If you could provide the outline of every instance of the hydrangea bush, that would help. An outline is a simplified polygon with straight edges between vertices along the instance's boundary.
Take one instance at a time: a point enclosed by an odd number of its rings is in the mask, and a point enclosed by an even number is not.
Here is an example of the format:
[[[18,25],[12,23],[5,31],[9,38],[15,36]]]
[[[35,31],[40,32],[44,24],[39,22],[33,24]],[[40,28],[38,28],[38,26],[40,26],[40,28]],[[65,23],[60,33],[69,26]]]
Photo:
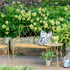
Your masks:
[[[0,12],[0,34],[1,32],[0,36],[3,37],[14,37],[18,36],[18,33],[19,25],[24,26],[30,25],[28,26],[30,26],[30,30],[35,31],[41,31],[42,28],[41,27],[41,26],[44,26],[44,28],[53,27],[53,30],[57,32],[58,30],[59,32],[60,26],[61,28],[63,24],[67,24],[66,25],[70,23],[70,5],[62,6],[56,6],[56,9],[54,6],[48,7],[49,6],[45,7],[41,8],[43,7],[36,8],[38,7],[33,7],[27,8],[26,9],[25,4],[19,4],[21,3],[17,1],[17,2],[16,4],[13,0],[12,6],[8,7],[10,6],[5,7],[5,10],[2,12]],[[35,27],[35,29],[32,28]],[[41,28],[36,28],[39,27]],[[54,35],[56,35],[55,33]]]

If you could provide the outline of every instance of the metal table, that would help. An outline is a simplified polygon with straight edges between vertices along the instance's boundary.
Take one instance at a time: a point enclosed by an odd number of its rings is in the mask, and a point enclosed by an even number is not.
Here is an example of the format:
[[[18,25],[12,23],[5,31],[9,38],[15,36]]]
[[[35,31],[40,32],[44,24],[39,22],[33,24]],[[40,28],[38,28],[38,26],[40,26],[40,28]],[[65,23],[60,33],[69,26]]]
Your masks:
[[[51,50],[54,46],[56,48],[57,60],[57,67],[59,67],[58,55],[58,47],[61,47],[60,52],[61,60],[62,58],[62,48],[63,44],[61,43],[49,43],[47,44],[46,45],[46,46],[51,48]],[[47,55],[48,55],[48,54],[47,53]],[[47,61],[47,58],[46,59]]]

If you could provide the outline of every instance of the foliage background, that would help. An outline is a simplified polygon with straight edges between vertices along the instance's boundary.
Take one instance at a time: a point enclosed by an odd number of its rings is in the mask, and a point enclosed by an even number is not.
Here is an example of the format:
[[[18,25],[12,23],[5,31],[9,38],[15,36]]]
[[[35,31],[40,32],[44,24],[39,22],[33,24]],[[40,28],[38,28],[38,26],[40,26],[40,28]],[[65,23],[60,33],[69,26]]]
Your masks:
[[[42,28],[39,26],[44,26],[44,28],[51,27],[53,27],[54,25],[53,32],[54,30],[54,35],[59,36],[59,41],[65,43],[69,43],[70,37],[70,33],[69,35],[70,29],[69,27],[68,27],[70,23],[70,4],[69,6],[67,1],[66,5],[64,2],[60,4],[60,0],[59,2],[55,1],[57,2],[54,1],[52,2],[48,0],[47,1],[45,0],[45,3],[44,1],[43,5],[40,6],[40,3],[39,6],[35,7],[32,7],[32,6],[28,8],[27,8],[25,4],[22,4],[18,1],[15,2],[14,0],[13,3],[9,6],[5,6],[3,10],[0,10],[3,12],[0,12],[0,37],[13,37],[11,38],[18,36],[18,31],[19,25],[24,26],[29,25],[30,27],[30,29],[28,30],[36,32],[38,30],[40,32]],[[33,27],[39,27],[41,28],[37,28],[33,29]],[[66,29],[63,27],[66,26]],[[26,29],[25,30],[26,32]]]

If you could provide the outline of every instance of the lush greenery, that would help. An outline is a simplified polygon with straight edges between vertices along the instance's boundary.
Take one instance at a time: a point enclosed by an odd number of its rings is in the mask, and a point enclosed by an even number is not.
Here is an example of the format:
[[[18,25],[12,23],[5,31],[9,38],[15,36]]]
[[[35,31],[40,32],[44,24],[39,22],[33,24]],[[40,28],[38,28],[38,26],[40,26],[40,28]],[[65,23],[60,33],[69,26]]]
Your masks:
[[[4,10],[1,10],[4,12],[0,12],[0,36],[3,37],[14,37],[18,36],[18,31],[19,25],[24,26],[29,25],[30,27],[27,31],[27,32],[32,31],[38,31],[40,32],[42,28],[40,27],[43,26],[45,27],[43,28],[53,27],[54,35],[58,36],[59,37],[59,41],[65,43],[69,43],[70,38],[70,34],[69,31],[70,33],[70,28],[68,27],[70,23],[70,5],[62,6],[56,6],[58,5],[54,6],[55,5],[51,6],[47,5],[43,7],[38,7],[40,8],[36,7],[33,7],[27,8],[26,9],[25,4],[20,4],[19,0],[18,2],[17,0],[17,3],[15,3],[14,0],[11,6],[6,6]],[[66,28],[64,27],[65,25],[66,27]],[[23,30],[26,31],[26,29]],[[34,27],[36,28],[33,28]],[[40,28],[37,28],[38,27]]]
[[[57,31],[57,33],[55,29],[55,31],[57,35],[58,35],[60,40],[58,41],[65,43],[65,44],[67,47],[70,43],[70,23],[66,24],[68,25],[64,24],[63,23],[62,27],[58,27]]]
[[[4,65],[0,65],[0,70],[35,70],[35,68],[31,67],[29,69],[27,64],[25,67],[21,66],[15,66],[7,67],[6,64],[2,64]]]

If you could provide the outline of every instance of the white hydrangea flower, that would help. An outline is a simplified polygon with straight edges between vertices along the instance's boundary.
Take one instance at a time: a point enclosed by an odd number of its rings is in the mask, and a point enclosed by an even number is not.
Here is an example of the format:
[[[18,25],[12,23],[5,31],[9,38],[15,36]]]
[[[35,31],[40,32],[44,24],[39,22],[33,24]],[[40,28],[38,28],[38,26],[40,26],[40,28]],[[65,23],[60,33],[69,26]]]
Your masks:
[[[42,9],[43,12],[45,12],[45,9]]]
[[[7,27],[6,29],[8,32],[9,28],[9,27]]]
[[[14,0],[12,3],[13,5],[16,4]]]
[[[2,28],[5,29],[6,27],[5,23],[4,25],[3,23]]]
[[[35,16],[37,15],[35,11],[33,14],[32,12],[32,16],[36,17]]]
[[[44,20],[47,20],[47,17],[44,17]]]
[[[69,9],[66,7],[63,9],[66,11]]]
[[[60,16],[59,21],[64,21],[64,18],[61,18]]]
[[[38,30],[41,31],[43,29],[40,27],[38,27]]]
[[[40,23],[42,23],[42,20],[40,20]]]
[[[21,10],[20,12],[21,14],[25,13],[25,10]]]
[[[41,14],[41,11],[38,12]]]
[[[44,25],[46,22],[47,21],[43,21]]]
[[[18,18],[18,15],[15,15],[15,18]]]
[[[25,15],[26,14],[22,14],[23,18]]]
[[[31,15],[32,14],[28,13],[27,12],[26,17],[31,17]]]
[[[41,7],[37,10],[41,11],[42,8]]]
[[[23,11],[21,9],[20,13],[23,14]]]
[[[58,31],[60,31],[61,27],[59,26],[55,29]]]
[[[53,25],[55,24],[54,20],[50,20],[49,22]]]
[[[31,18],[27,18],[27,21],[31,20],[29,19]]]
[[[9,34],[9,32],[6,32],[6,34]]]
[[[6,15],[2,14],[1,13],[1,17],[4,17]]]
[[[38,21],[39,21],[39,18],[35,19]]]
[[[34,22],[33,25],[36,25],[36,22]]]
[[[20,9],[16,9],[16,12],[19,13],[20,11]]]
[[[47,28],[48,26],[48,24],[46,22],[44,25],[44,28]]]
[[[21,14],[20,16],[19,14],[18,19],[21,20],[22,18]]]
[[[30,28],[33,29],[33,25],[31,24],[30,23]]]
[[[18,2],[17,0],[17,4],[20,4],[19,0]]]
[[[41,15],[44,17],[45,17],[45,14]]]
[[[30,10],[27,12],[31,14],[31,10]]]
[[[4,22],[7,24],[10,22],[6,21]]]
[[[25,18],[22,18],[22,20],[25,20]]]
[[[49,13],[47,13],[47,16],[49,16]]]
[[[38,30],[37,29],[37,27],[34,27],[34,31]]]
[[[24,7],[22,5],[18,5],[22,8]]]
[[[59,25],[61,23],[58,21],[56,21],[56,25]]]
[[[30,22],[33,23],[34,20],[32,18]]]

